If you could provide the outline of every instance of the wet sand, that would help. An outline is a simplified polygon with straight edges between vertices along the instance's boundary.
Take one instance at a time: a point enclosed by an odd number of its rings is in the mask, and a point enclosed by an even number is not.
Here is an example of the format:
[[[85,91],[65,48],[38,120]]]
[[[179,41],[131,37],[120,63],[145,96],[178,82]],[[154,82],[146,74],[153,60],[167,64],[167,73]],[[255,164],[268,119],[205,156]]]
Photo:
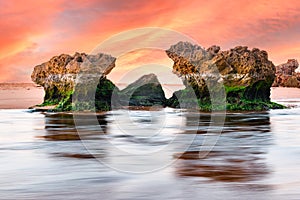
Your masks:
[[[35,84],[31,83],[0,83],[0,109],[27,109],[28,107],[43,103],[43,101],[44,91],[42,87],[37,87]]]
[[[300,89],[298,88],[294,88],[278,87],[273,87],[271,90],[271,99],[275,101],[277,100],[290,99],[296,99],[300,98]]]

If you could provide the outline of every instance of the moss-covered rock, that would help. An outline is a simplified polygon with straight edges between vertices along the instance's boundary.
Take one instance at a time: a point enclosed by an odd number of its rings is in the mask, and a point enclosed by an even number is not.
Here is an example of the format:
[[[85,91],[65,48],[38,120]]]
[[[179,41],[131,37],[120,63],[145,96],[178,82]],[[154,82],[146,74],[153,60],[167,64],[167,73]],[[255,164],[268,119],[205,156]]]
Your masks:
[[[136,81],[129,85],[124,89],[119,92],[120,104],[123,106],[151,106],[156,105],[165,106],[166,100],[164,92],[160,83],[157,78],[158,77],[154,74],[149,74],[143,76]]]
[[[198,99],[196,96],[196,94],[192,87],[189,87],[182,90],[177,91],[173,93],[172,97],[166,100],[166,104],[168,107],[179,108],[198,108]]]
[[[100,79],[100,80],[96,90],[95,97],[95,104],[96,110],[102,111],[106,111],[111,110],[111,104],[113,92],[114,92],[118,94],[119,90],[116,85],[109,80],[105,78]]]
[[[273,109],[281,109],[285,107],[281,105],[259,97],[255,99],[255,94],[260,92],[262,90],[258,90],[250,94],[254,94],[249,98],[249,91],[254,91],[254,88],[247,88],[242,86],[240,87],[225,87],[226,91],[226,99],[225,106],[216,104],[213,109],[214,110],[222,110],[225,108],[230,111],[259,111]],[[212,105],[209,97],[203,98],[199,97],[192,87],[188,87],[188,88],[174,92],[171,98],[166,100],[166,105],[170,107],[177,108],[198,109],[204,111],[211,111],[212,109]]]
[[[100,79],[96,89],[96,91],[94,95],[93,94],[89,95],[89,91],[76,91],[76,95],[78,95],[75,99],[74,97],[75,102],[73,102],[73,93],[71,93],[65,98],[61,100],[56,108],[59,111],[63,111],[80,110],[84,111],[89,110],[102,111],[106,111],[111,110],[111,105],[112,95],[115,90],[117,94],[119,90],[115,84],[113,83],[108,79],[104,77],[100,78]],[[79,96],[82,95],[88,98],[83,98]]]

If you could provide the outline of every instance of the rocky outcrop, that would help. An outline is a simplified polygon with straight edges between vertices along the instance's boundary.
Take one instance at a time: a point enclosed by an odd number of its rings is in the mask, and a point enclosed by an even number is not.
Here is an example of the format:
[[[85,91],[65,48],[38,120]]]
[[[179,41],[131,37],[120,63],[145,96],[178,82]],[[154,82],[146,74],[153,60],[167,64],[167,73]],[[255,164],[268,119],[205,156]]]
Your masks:
[[[44,105],[50,105],[57,104],[66,98],[70,96],[74,89],[75,80],[79,72],[85,73],[86,72],[93,74],[100,74],[104,76],[110,72],[115,65],[115,58],[109,55],[104,54],[100,53],[96,55],[88,55],[84,53],[76,53],[72,56],[66,54],[62,54],[58,56],[52,57],[49,61],[35,67],[33,72],[31,76],[33,82],[44,87],[45,93],[44,101]]]
[[[274,82],[272,86],[275,87],[296,87],[300,88],[300,73],[296,72],[296,70],[299,66],[299,64],[297,60],[295,59],[289,59],[286,63],[276,66],[276,77]]]
[[[160,83],[155,74],[151,73],[152,74],[145,75],[129,85],[124,89],[119,92],[120,104],[123,106],[152,106],[156,105],[165,106],[166,99],[165,96],[164,92]]]
[[[61,111],[66,111],[74,109],[79,110],[91,110],[95,109],[101,111],[106,111],[112,109],[112,99],[115,105],[117,101],[117,106],[149,106],[158,105],[165,106],[166,97],[162,88],[155,74],[149,74],[142,77],[121,91],[110,80],[106,79],[106,75],[115,67],[115,59],[111,56],[103,54],[89,55],[82,53],[76,53],[72,56],[65,54],[51,58],[49,61],[35,67],[31,77],[35,83],[44,87],[45,93],[44,102],[41,106],[57,105],[56,110]],[[81,81],[77,80],[76,89],[75,86],[75,82],[80,73],[81,77]],[[90,86],[90,84],[94,84],[96,80],[99,81],[96,87]],[[84,77],[85,73],[89,76]]]
[[[49,61],[35,67],[31,77],[35,83],[44,87],[45,91],[45,96],[43,105],[58,105],[57,109],[62,110],[69,110],[73,109],[86,110],[96,109],[97,110],[111,110],[111,100],[115,100],[116,106],[151,106],[156,105],[176,107],[188,107],[195,105],[203,110],[210,110],[212,104],[211,97],[213,92],[214,100],[219,98],[218,94],[224,92],[224,88],[217,85],[221,85],[225,87],[227,109],[232,110],[265,110],[271,108],[281,107],[277,104],[270,102],[270,89],[275,77],[275,67],[272,62],[268,60],[268,56],[267,52],[255,48],[251,50],[244,46],[239,46],[226,51],[221,51],[220,47],[214,46],[205,49],[199,46],[186,42],[181,42],[170,47],[166,52],[169,57],[174,61],[173,72],[183,79],[187,89],[175,92],[171,98],[166,100],[164,92],[157,78],[154,74],[149,74],[142,77],[121,91],[109,80],[105,77],[114,68],[116,59],[112,56],[100,53],[96,55],[88,55],[84,53],[76,53],[72,56],[65,54],[51,58]],[[76,88],[74,91],[75,81],[77,79]],[[78,76],[80,80],[78,83]],[[75,109],[74,102],[76,103]]]
[[[269,61],[267,52],[256,48],[250,50],[245,46],[238,46],[232,49],[224,51],[221,51],[219,46],[212,46],[206,50],[198,45],[194,45],[188,42],[180,42],[172,46],[166,52],[169,57],[174,61],[173,70],[174,73],[183,78],[185,85],[192,87],[199,101],[200,108],[205,104],[205,108],[209,108],[210,103],[210,94],[215,88],[213,87],[208,88],[208,82],[211,86],[214,83],[223,83],[225,88],[227,109],[234,110],[263,110],[275,107],[278,105],[270,102],[270,89],[275,77],[275,67],[273,63]],[[174,101],[169,100],[168,103],[173,106],[178,107]],[[171,97],[175,100],[175,96]],[[179,93],[182,94],[183,90]],[[218,90],[221,88],[216,88]]]

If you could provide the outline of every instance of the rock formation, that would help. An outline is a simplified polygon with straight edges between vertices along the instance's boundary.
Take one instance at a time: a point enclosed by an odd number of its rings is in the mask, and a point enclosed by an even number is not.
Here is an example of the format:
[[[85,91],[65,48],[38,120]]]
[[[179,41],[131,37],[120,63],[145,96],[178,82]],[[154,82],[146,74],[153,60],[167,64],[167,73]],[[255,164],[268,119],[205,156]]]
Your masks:
[[[270,89],[275,77],[275,67],[273,63],[269,61],[267,52],[256,48],[250,50],[245,46],[238,46],[232,49],[225,51],[221,51],[219,46],[212,46],[206,50],[198,45],[194,45],[188,42],[180,42],[172,46],[166,52],[169,57],[174,61],[173,72],[183,78],[185,85],[193,89],[199,101],[200,109],[209,109],[211,91],[216,89],[219,90],[220,88],[208,87],[208,83],[223,83],[225,88],[227,109],[234,110],[263,110],[279,106],[278,105],[270,102]],[[174,95],[168,102],[168,104],[177,107],[179,106],[175,99]],[[176,93],[181,95],[183,91]]]
[[[272,86],[275,87],[296,87],[300,88],[300,73],[296,72],[296,70],[299,66],[299,64],[297,60],[293,59],[289,59],[286,63],[276,66],[276,77],[274,82]]]
[[[66,54],[62,54],[58,56],[52,57],[49,61],[35,67],[33,72],[31,76],[33,82],[44,87],[45,93],[44,101],[44,105],[50,105],[57,104],[72,93],[74,89],[75,80],[77,75],[81,70],[84,74],[85,69],[90,73],[101,74],[104,76],[110,72],[115,65],[115,58],[109,55],[103,54],[102,53],[95,55],[88,55],[84,53],[76,53],[72,56]]]
[[[57,109],[62,110],[69,110],[73,109],[86,110],[94,109],[99,110],[111,110],[111,100],[116,99],[117,106],[151,106],[156,105],[176,107],[189,107],[192,105],[203,110],[210,110],[212,103],[211,96],[221,102],[222,98],[217,95],[226,92],[226,105],[228,110],[263,110],[280,107],[280,105],[270,102],[270,89],[275,77],[275,67],[272,62],[268,60],[268,55],[266,51],[262,51],[256,48],[250,50],[244,46],[239,46],[226,51],[221,51],[219,46],[212,46],[206,50],[198,45],[193,45],[187,42],[179,42],[166,51],[167,55],[174,61],[173,72],[183,79],[187,89],[175,92],[171,98],[167,100],[166,99],[160,83],[154,74],[149,74],[142,77],[121,91],[109,80],[105,77],[115,66],[116,58],[106,54],[88,55],[84,53],[77,53],[73,56],[64,54],[51,58],[49,61],[35,67],[31,77],[35,83],[44,87],[45,91],[45,96],[43,105],[58,105]],[[283,73],[294,73],[294,66],[290,71],[280,68]],[[218,86],[223,84],[225,89]],[[75,89],[74,91],[75,80],[77,80]],[[293,65],[297,65],[294,61]]]
[[[112,97],[119,106],[147,106],[160,105],[164,106],[166,100],[164,92],[155,74],[149,74],[142,77],[121,91],[109,80],[105,77],[115,66],[115,59],[111,56],[103,54],[89,55],[82,53],[75,53],[74,56],[64,54],[51,58],[49,61],[35,67],[31,77],[34,82],[44,87],[45,93],[44,102],[41,106],[48,105],[57,105],[56,110],[62,111],[66,111],[74,109],[81,110],[90,110],[94,109],[102,111],[111,110]],[[78,81],[75,90],[75,82],[79,72],[83,76],[86,72],[89,75],[97,74],[95,81],[92,77],[91,80],[87,80],[82,77],[83,83]],[[97,87],[90,87],[90,82],[93,83],[98,80]],[[74,106],[74,99],[76,102],[76,109]]]
[[[166,100],[164,92],[160,83],[155,74],[151,73],[152,74],[145,75],[129,85],[124,89],[119,92],[120,104],[124,106],[151,106],[156,105],[165,106],[165,102]]]

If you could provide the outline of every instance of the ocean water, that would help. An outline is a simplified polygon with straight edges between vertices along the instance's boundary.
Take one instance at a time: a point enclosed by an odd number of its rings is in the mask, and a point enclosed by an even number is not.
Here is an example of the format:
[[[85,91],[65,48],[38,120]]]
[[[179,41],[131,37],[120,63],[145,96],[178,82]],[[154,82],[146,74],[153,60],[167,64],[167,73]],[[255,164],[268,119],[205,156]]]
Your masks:
[[[0,126],[1,130],[0,139],[0,199],[7,200],[26,199],[67,199],[123,199],[226,199],[300,199],[300,176],[298,172],[300,164],[300,109],[298,100],[283,102],[294,107],[290,109],[274,110],[262,112],[228,113],[223,118],[221,113],[214,114],[190,112],[182,110],[175,110],[170,108],[146,110],[119,110],[98,114],[67,114],[30,112],[30,110],[4,109],[0,111]],[[214,124],[214,116],[219,116],[220,123]]]

